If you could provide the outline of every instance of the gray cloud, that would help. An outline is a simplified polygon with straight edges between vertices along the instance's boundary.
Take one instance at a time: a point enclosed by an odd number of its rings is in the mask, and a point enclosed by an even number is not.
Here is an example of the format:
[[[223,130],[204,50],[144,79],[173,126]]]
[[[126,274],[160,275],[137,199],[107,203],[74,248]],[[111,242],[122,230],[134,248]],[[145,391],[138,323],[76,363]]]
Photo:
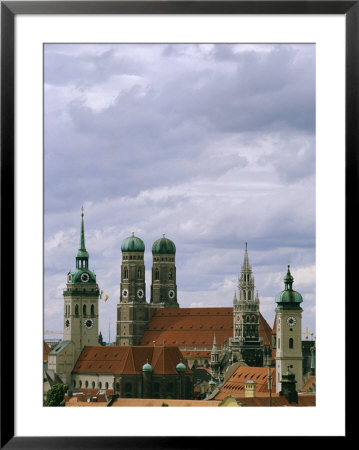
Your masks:
[[[113,303],[101,306],[102,327],[114,317],[118,294],[121,241],[134,231],[146,241],[146,270],[151,266],[151,244],[164,232],[175,241],[177,248],[178,285],[186,306],[207,299],[208,304],[229,306],[242,261],[244,242],[248,241],[257,285],[263,296],[269,298],[279,291],[288,259],[304,275],[315,263],[315,47],[311,45],[99,45],[45,45],[45,172],[45,306],[55,301],[54,280],[59,281],[73,265],[78,242],[80,207],[85,204],[87,246],[100,284],[106,285]],[[314,327],[314,313],[308,313],[315,301],[315,281],[302,288],[309,299],[307,318],[310,327]],[[62,320],[54,314],[45,317],[46,328],[61,326]],[[268,308],[269,324],[274,312]],[[60,291],[55,300],[62,303]]]

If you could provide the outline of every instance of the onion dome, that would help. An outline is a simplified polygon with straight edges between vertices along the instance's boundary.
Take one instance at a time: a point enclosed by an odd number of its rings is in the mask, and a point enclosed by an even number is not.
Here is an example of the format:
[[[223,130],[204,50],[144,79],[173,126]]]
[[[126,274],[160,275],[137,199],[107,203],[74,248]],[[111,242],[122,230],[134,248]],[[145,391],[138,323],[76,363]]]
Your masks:
[[[139,238],[135,236],[134,237],[134,232],[132,232],[132,236],[126,238],[123,242],[121,248],[122,252],[144,252],[145,250],[145,245],[143,241]]]
[[[176,369],[179,372],[184,372],[186,371],[186,367],[183,363],[182,360],[181,362],[177,364]]]
[[[286,276],[284,277],[284,281],[285,289],[276,295],[275,301],[278,305],[277,309],[301,309],[300,304],[303,300],[301,294],[293,290],[292,287],[293,281],[294,279],[290,272],[290,267],[288,264],[288,270]]]
[[[152,366],[149,364],[148,359],[146,363],[146,364],[143,365],[142,370],[144,372],[151,372],[153,371]]]
[[[170,240],[166,238],[165,237],[164,233],[162,238],[155,241],[152,247],[152,254],[175,254],[176,252],[176,248],[174,243]]]

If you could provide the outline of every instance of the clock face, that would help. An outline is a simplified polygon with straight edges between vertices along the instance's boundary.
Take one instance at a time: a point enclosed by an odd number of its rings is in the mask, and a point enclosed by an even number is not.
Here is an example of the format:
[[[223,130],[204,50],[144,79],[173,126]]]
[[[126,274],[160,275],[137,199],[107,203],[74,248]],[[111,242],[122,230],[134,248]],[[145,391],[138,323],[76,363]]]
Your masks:
[[[65,327],[68,328],[69,328],[70,324],[70,322],[71,321],[67,320],[65,322]]]
[[[83,273],[81,276],[81,281],[84,282],[88,282],[90,277],[89,276],[87,273]]]
[[[123,289],[122,294],[123,297],[126,298],[128,297],[128,290],[127,289]]]
[[[72,281],[72,276],[70,273],[67,278],[68,283],[71,283]]]
[[[89,329],[93,327],[94,321],[91,319],[86,319],[84,322],[84,326]]]
[[[139,298],[143,298],[144,294],[144,291],[142,289],[138,289],[137,294],[137,295]]]
[[[292,316],[291,316],[287,318],[287,325],[291,327],[295,325],[296,323],[296,318]]]
[[[168,294],[170,299],[173,299],[175,295],[175,294],[174,290],[170,290]]]

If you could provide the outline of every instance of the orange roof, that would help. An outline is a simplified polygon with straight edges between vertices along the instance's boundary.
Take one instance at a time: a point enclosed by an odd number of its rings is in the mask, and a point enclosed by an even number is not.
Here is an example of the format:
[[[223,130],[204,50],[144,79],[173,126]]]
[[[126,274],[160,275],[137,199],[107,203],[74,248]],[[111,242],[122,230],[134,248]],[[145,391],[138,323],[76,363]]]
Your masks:
[[[106,347],[100,346],[86,346],[82,351],[73,370],[74,373],[103,373],[126,374],[137,374],[141,373],[143,365],[148,361],[150,363],[155,374],[172,374],[177,373],[176,366],[182,360],[186,367],[187,373],[191,373],[180,351],[177,346],[110,346]]]
[[[282,406],[315,406],[316,402],[316,398],[315,395],[308,395],[304,396],[298,395],[298,403],[289,403],[285,396],[279,396],[279,394],[272,394],[272,400],[271,404],[275,407]],[[258,397],[243,397],[245,396],[238,397],[234,397],[244,406],[261,406],[259,407],[269,406],[269,395],[267,394],[266,396]]]
[[[48,355],[51,351],[51,349],[48,344],[44,341],[43,344],[43,358],[44,362],[47,362],[48,360]]]
[[[225,340],[229,343],[229,338],[233,336],[233,307],[215,307],[213,308],[169,308],[157,309],[142,338],[141,345],[153,345],[153,341],[159,344],[177,345],[180,347],[197,347],[212,348],[214,335],[215,333],[217,345],[223,345]],[[261,314],[259,325],[260,331],[260,335],[263,339],[265,345],[271,345],[271,329]]]
[[[218,393],[215,397],[216,400],[221,400],[231,395],[237,398],[244,397],[245,387],[245,382],[249,380],[255,381],[257,384],[256,392],[258,397],[269,395],[268,384],[268,367],[261,367],[239,366],[229,379],[225,382]],[[276,385],[275,368],[271,368],[272,384],[272,393],[275,392]]]
[[[161,407],[164,402],[170,407],[176,406],[179,407],[186,407],[191,406],[204,407],[208,406],[210,407],[217,406],[221,402],[214,400],[210,401],[198,400],[187,400],[165,399],[136,399],[118,398],[114,400],[111,406],[122,407],[132,407],[136,406],[153,407]]]

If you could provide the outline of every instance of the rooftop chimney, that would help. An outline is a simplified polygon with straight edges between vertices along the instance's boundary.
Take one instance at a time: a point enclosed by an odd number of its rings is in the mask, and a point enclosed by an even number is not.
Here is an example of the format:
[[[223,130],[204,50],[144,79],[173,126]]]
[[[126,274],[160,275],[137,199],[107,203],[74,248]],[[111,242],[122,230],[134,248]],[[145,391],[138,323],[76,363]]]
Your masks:
[[[245,397],[248,398],[252,398],[256,397],[256,388],[257,384],[256,382],[252,380],[249,380],[245,382]]]

